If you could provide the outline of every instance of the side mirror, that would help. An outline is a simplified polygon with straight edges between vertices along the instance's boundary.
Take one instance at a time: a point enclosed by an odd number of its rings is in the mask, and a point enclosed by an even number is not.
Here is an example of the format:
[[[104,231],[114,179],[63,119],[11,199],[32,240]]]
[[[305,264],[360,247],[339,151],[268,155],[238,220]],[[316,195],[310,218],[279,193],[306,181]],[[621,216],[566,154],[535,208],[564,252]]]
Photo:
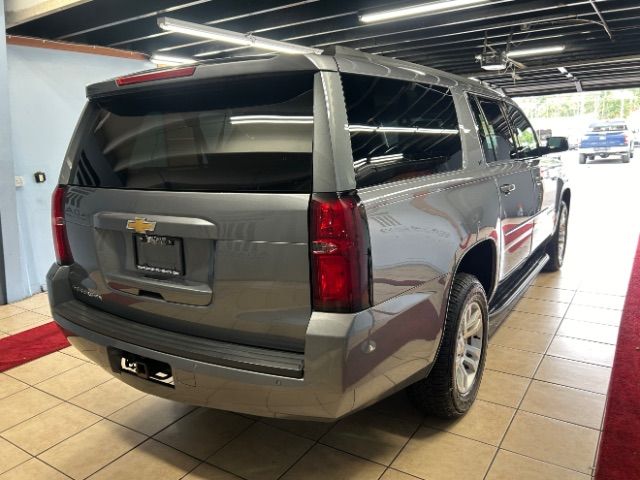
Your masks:
[[[561,137],[549,137],[547,140],[546,153],[557,153],[564,152],[569,150],[569,142],[567,137]]]

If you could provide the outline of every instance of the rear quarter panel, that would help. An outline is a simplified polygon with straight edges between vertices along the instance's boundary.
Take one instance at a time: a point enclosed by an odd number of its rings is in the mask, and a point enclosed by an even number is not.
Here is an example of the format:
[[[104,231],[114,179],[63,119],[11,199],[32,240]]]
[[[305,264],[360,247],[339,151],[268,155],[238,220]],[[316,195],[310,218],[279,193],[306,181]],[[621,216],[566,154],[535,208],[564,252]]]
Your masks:
[[[446,282],[464,253],[480,239],[480,229],[483,236],[489,234],[495,227],[498,204],[495,182],[489,177],[469,179],[463,172],[439,179],[427,177],[410,182],[403,182],[376,188],[362,190],[358,193],[366,207],[371,237],[374,302],[379,303],[429,282],[443,278]]]
[[[463,89],[455,79],[428,75],[420,76],[395,69],[379,69],[355,61],[339,63],[339,70],[363,74],[372,74],[447,86],[451,89],[456,106],[463,149],[463,168],[456,171],[358,189],[358,194],[366,210],[370,232],[373,287],[373,307],[357,315],[350,329],[344,381],[345,388],[355,388],[355,407],[364,405],[368,399],[399,388],[427,373],[437,354],[442,336],[452,275],[463,256],[479,241],[488,240],[496,244],[499,213],[497,185],[486,166]],[[353,173],[353,161],[349,136],[343,123],[334,129],[333,141],[341,145],[342,158],[332,158],[336,165],[342,161]],[[331,104],[334,118],[347,119],[343,101]],[[336,82],[324,88],[340,89],[339,94],[343,99],[341,85]],[[356,186],[352,173],[348,181]],[[329,96],[337,97],[338,93],[334,91]],[[312,320],[310,330],[316,324]]]
[[[456,171],[360,189],[358,194],[366,209],[369,226],[371,245],[374,306],[364,314],[358,316],[352,327],[346,362],[345,386],[354,386],[356,406],[371,394],[388,390],[395,384],[399,386],[416,375],[424,375],[436,357],[443,331],[453,273],[464,254],[481,240],[497,241],[497,223],[499,207],[496,182],[486,168],[464,97],[453,88],[458,113],[463,147],[463,169]],[[372,344],[376,346],[374,353],[367,353],[365,347]],[[368,386],[366,394],[360,389],[361,384]]]

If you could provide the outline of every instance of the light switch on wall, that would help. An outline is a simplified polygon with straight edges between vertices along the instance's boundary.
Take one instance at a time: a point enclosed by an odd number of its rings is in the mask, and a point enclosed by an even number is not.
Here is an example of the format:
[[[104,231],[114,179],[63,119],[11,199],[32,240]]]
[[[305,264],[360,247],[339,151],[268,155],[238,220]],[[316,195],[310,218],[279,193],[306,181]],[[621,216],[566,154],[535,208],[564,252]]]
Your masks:
[[[23,187],[24,185],[24,177],[20,176],[15,176],[15,186],[18,187]]]

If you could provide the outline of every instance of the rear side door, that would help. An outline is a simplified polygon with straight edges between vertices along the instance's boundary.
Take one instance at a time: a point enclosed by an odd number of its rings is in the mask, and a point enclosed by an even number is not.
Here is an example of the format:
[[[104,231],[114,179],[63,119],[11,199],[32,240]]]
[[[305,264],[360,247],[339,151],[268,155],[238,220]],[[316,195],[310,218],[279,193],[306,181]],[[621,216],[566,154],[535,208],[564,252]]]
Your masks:
[[[558,168],[557,161],[551,158],[545,159],[541,156],[538,140],[534,129],[523,113],[515,105],[506,104],[509,119],[514,135],[518,151],[518,157],[523,161],[529,164],[533,179],[535,194],[535,205],[533,223],[532,250],[536,249],[553,233],[555,222],[555,209],[557,193],[557,184]]]
[[[471,107],[480,129],[485,158],[495,180],[500,201],[500,280],[504,278],[521,264],[530,255],[532,246],[533,218],[538,208],[530,164],[520,158],[517,145],[502,101],[482,96],[470,96]]]

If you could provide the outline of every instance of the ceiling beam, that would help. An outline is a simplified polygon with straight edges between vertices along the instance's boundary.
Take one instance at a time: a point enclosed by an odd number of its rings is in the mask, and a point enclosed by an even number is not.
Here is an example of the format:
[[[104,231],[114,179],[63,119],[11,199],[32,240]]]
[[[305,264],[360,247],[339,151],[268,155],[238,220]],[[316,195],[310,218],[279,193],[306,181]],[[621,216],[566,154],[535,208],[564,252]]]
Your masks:
[[[392,44],[385,48],[380,48],[372,50],[365,49],[371,53],[386,55],[403,55],[405,59],[412,54],[419,58],[419,54],[439,46],[448,45],[456,45],[456,49],[471,46],[484,46],[484,31],[480,31],[465,35],[457,35],[453,38],[447,34],[441,35],[434,35],[400,43]],[[522,42],[526,43],[548,39],[555,39],[559,42],[565,43],[575,40],[583,42],[589,40],[608,40],[606,34],[599,25],[591,24],[587,25],[572,25],[552,26],[524,31],[515,31],[512,35],[512,43],[515,47]],[[638,15],[616,20],[617,24],[615,30],[619,36],[632,35],[640,35],[640,5]],[[495,46],[506,45],[512,28],[506,27],[487,35],[489,46]]]
[[[504,28],[514,25],[535,22],[535,13],[547,11],[554,11],[553,15],[544,16],[545,21],[576,17],[572,10],[580,9],[580,13],[596,17],[587,0],[578,0],[572,4],[571,9],[565,8],[563,12],[558,12],[561,8],[556,0],[538,0],[526,2],[515,2],[511,0],[497,0],[486,6],[444,14],[405,20],[401,22],[390,22],[379,24],[363,24],[358,22],[356,17],[346,26],[336,28],[331,22],[305,25],[300,28],[278,30],[272,35],[273,39],[292,42],[318,48],[339,44],[358,49],[379,47],[386,44],[398,44],[409,38],[431,31],[445,35],[449,32],[460,34],[470,30],[477,32],[487,29]],[[358,3],[372,4],[371,0],[347,3],[354,10]],[[235,48],[215,54],[220,55],[235,51]],[[474,28],[461,26],[474,23],[478,24]],[[504,20],[501,24],[494,24],[496,19]],[[201,53],[185,51],[185,54]],[[524,22],[524,16],[529,20]]]
[[[598,43],[584,42],[583,44],[577,43],[567,45],[565,50],[559,54],[542,54],[517,59],[526,66],[517,69],[518,72],[531,71],[538,68],[547,70],[551,64],[556,67],[565,67],[575,62],[579,62],[586,59],[591,60],[598,58],[608,58],[611,54],[611,46]],[[442,52],[417,58],[413,57],[408,59],[399,55],[398,59],[448,71],[455,71],[452,69],[465,69],[460,71],[465,72],[469,76],[484,78],[491,76],[491,72],[483,71],[475,57],[479,51],[471,49],[458,51],[454,53]],[[616,52],[620,55],[629,55],[634,54],[639,51],[640,35],[616,42]],[[551,43],[546,43],[541,45],[535,45],[542,47],[555,45]]]
[[[613,35],[609,26],[603,15],[600,10],[596,4],[594,0],[590,0],[590,3],[600,20],[603,27],[611,40],[613,40]]]
[[[70,8],[86,3],[91,0],[4,0],[6,29],[12,27]]]
[[[526,67],[518,71],[529,73],[543,71],[551,69],[556,69],[560,67],[566,67],[564,68],[613,64],[640,61],[640,53],[636,54],[614,57],[586,58],[586,59],[571,61],[561,61],[549,62],[543,66],[531,67]],[[483,79],[492,77],[491,73],[474,71],[476,72],[470,72],[464,75],[473,76]]]
[[[185,8],[191,8],[202,3],[218,3],[211,0],[164,0],[160,2],[156,0],[92,0],[88,1],[75,2],[75,6],[64,11],[53,12],[44,17],[13,29],[9,33],[13,34],[44,37],[51,39],[66,39],[81,31],[90,31],[99,27],[104,28],[147,16],[154,17],[169,12],[175,12]]]
[[[211,5],[197,6],[181,12],[171,13],[171,16],[186,21],[233,30],[242,33],[250,33],[238,28],[239,25],[252,25],[252,31],[256,29],[253,25],[266,19],[271,20],[268,25],[272,26],[284,18],[293,18],[294,14],[312,8],[318,8],[319,0],[263,0],[256,6],[255,2],[247,0],[227,0],[222,2],[216,2],[217,9],[212,11]],[[131,45],[138,49],[143,49],[150,51],[160,48],[158,45],[165,47],[182,44],[186,47],[206,43],[206,40],[198,40],[158,30],[157,22],[155,18],[138,19],[131,24],[108,29],[107,31],[97,31],[91,37],[92,41],[113,45]]]

